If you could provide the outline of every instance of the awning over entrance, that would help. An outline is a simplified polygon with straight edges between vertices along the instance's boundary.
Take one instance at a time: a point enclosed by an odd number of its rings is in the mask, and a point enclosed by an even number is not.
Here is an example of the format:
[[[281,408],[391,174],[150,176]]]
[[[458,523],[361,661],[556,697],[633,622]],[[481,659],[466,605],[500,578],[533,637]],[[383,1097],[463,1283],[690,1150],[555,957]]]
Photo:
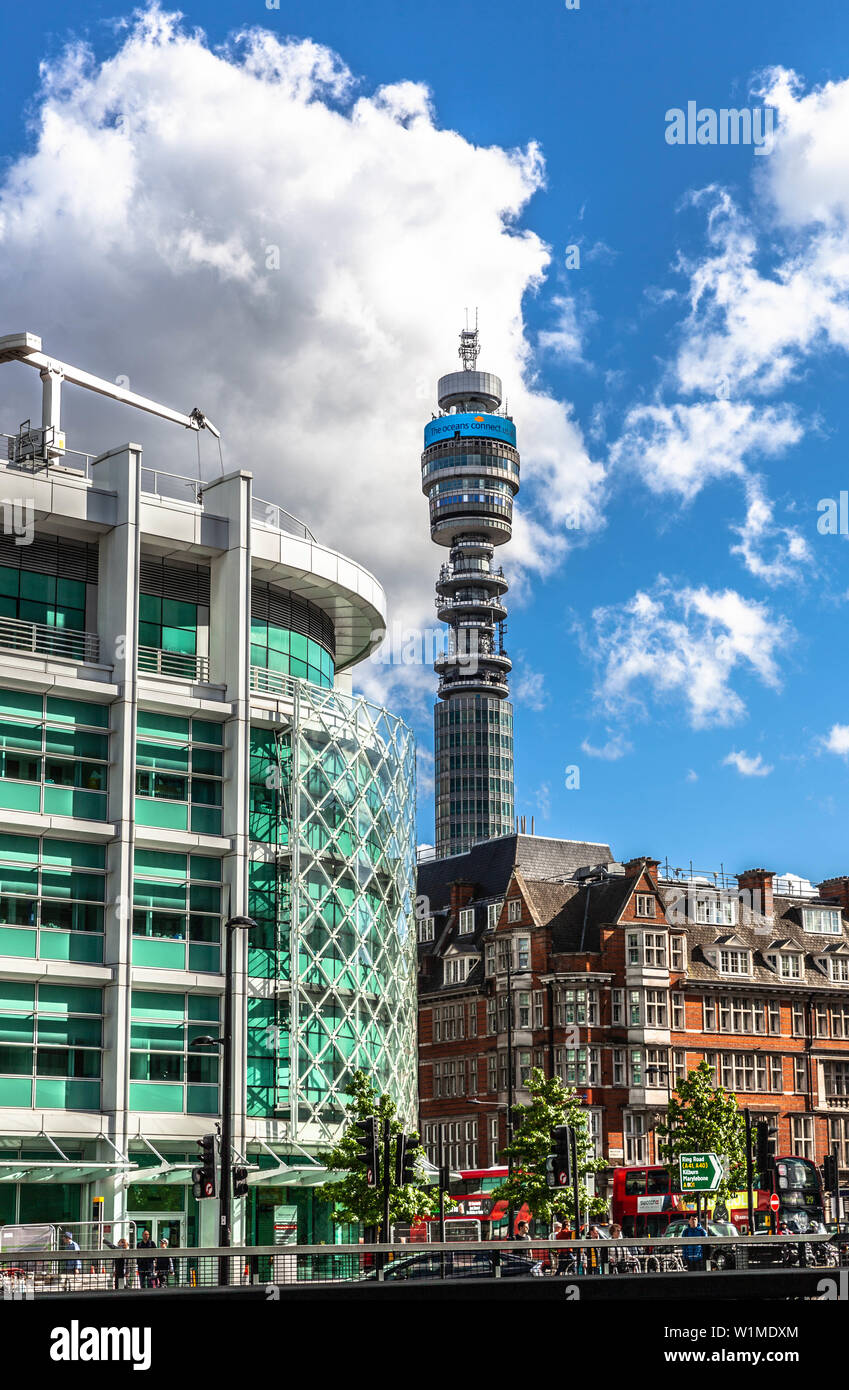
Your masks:
[[[48,1160],[0,1160],[0,1183],[83,1183],[114,1174],[136,1172],[138,1166],[130,1162],[91,1162],[75,1160],[60,1161]]]
[[[317,1165],[305,1165],[287,1166],[282,1164],[278,1167],[263,1169],[249,1169],[247,1181],[249,1186],[264,1186],[297,1187],[305,1188],[318,1186],[330,1179],[332,1175],[324,1167]],[[339,1180],[347,1174],[333,1172],[332,1180]]]

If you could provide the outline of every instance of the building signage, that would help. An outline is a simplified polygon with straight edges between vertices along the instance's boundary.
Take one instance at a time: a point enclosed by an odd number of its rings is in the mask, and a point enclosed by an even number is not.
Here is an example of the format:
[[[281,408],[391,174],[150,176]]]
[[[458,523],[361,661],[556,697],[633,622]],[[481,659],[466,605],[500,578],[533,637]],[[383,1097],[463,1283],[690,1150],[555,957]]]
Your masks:
[[[516,429],[514,423],[502,416],[488,414],[466,413],[457,413],[443,416],[431,421],[425,426],[424,435],[425,448],[432,444],[450,439],[458,433],[463,437],[479,437],[499,439],[515,447],[516,443]]]

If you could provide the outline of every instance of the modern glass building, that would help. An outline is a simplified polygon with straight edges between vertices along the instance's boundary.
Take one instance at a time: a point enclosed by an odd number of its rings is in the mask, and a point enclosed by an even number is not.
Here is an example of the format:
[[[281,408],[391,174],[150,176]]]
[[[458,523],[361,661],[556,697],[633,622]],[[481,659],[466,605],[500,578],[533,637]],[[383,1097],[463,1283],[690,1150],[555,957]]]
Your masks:
[[[479,346],[477,328],[460,333],[461,370],[440,378],[438,385],[439,414],[425,426],[421,486],[429,502],[432,540],[449,549],[448,563],[442,565],[436,587],[438,617],[450,627],[446,648],[434,664],[440,679],[434,718],[437,857],[466,852],[475,842],[511,833],[514,822],[513,713],[508,697],[508,675],[512,664],[504,648],[506,580],[502,569],[493,567],[494,548],[512,537],[512,502],[519,488],[520,463],[514,421],[500,410],[503,389],[499,377],[475,370]]]
[[[222,921],[249,912],[259,928],[235,934],[234,1150],[249,1166],[249,1197],[234,1204],[234,1241],[333,1240],[330,1213],[311,1190],[325,1176],[315,1156],[340,1134],[351,1071],[364,1066],[412,1125],[416,1116],[414,742],[403,722],[350,692],[350,669],[368,655],[385,624],[384,592],[366,569],[322,545],[290,515],[253,497],[251,473],[239,470],[204,486],[143,467],[140,448],[128,444],[76,468],[55,460],[32,471],[0,464],[4,488],[33,520],[32,535],[0,534],[0,1226],[37,1221],[72,1229],[102,1213],[107,1222],[131,1220],[183,1245],[215,1242],[215,1203],[194,1201],[190,1176],[200,1136],[212,1130],[221,1105],[218,1048],[194,1045],[222,1028]]]

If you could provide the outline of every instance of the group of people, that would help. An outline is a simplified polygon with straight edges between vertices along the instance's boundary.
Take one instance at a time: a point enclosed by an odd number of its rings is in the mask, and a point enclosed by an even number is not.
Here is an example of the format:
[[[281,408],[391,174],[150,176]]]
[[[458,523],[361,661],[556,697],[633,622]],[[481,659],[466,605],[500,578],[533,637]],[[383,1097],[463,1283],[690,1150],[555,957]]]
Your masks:
[[[569,1275],[600,1272],[623,1273],[640,1272],[640,1248],[616,1244],[609,1249],[590,1246],[581,1249],[571,1248],[550,1261],[555,1275]],[[706,1263],[704,1246],[699,1242],[709,1234],[697,1216],[693,1213],[688,1219],[688,1234],[691,1242],[681,1248],[681,1256],[687,1270],[705,1269]],[[621,1225],[612,1222],[606,1237],[594,1223],[587,1230],[576,1233],[569,1227],[555,1218],[552,1227],[551,1238],[555,1240],[570,1240],[581,1237],[589,1241],[621,1241],[623,1237]],[[529,1243],[532,1241],[528,1222],[519,1221],[516,1228],[517,1240]]]
[[[153,1288],[168,1287],[169,1279],[176,1274],[173,1258],[167,1253],[160,1253],[153,1256],[134,1256],[132,1261],[128,1257],[119,1257],[112,1261],[113,1288],[118,1289],[132,1287],[132,1275],[130,1267],[133,1262],[138,1273],[140,1288]],[[152,1239],[150,1231],[146,1229],[135,1247],[136,1251],[168,1251],[169,1241],[163,1236],[158,1247]],[[70,1231],[64,1231],[63,1236],[63,1248],[67,1250],[81,1250]],[[115,1245],[108,1241],[104,1241],[104,1247],[130,1252],[129,1240],[122,1236]],[[66,1264],[66,1273],[79,1274],[82,1270],[82,1260],[68,1260]]]

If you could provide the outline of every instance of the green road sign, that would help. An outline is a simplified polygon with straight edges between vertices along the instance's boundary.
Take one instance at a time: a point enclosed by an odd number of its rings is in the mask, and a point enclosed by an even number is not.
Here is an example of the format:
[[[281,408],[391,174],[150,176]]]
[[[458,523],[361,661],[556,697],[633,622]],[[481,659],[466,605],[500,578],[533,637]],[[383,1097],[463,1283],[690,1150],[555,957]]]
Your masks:
[[[725,1166],[723,1160],[715,1153],[693,1153],[679,1155],[681,1191],[715,1191],[725,1175]]]

